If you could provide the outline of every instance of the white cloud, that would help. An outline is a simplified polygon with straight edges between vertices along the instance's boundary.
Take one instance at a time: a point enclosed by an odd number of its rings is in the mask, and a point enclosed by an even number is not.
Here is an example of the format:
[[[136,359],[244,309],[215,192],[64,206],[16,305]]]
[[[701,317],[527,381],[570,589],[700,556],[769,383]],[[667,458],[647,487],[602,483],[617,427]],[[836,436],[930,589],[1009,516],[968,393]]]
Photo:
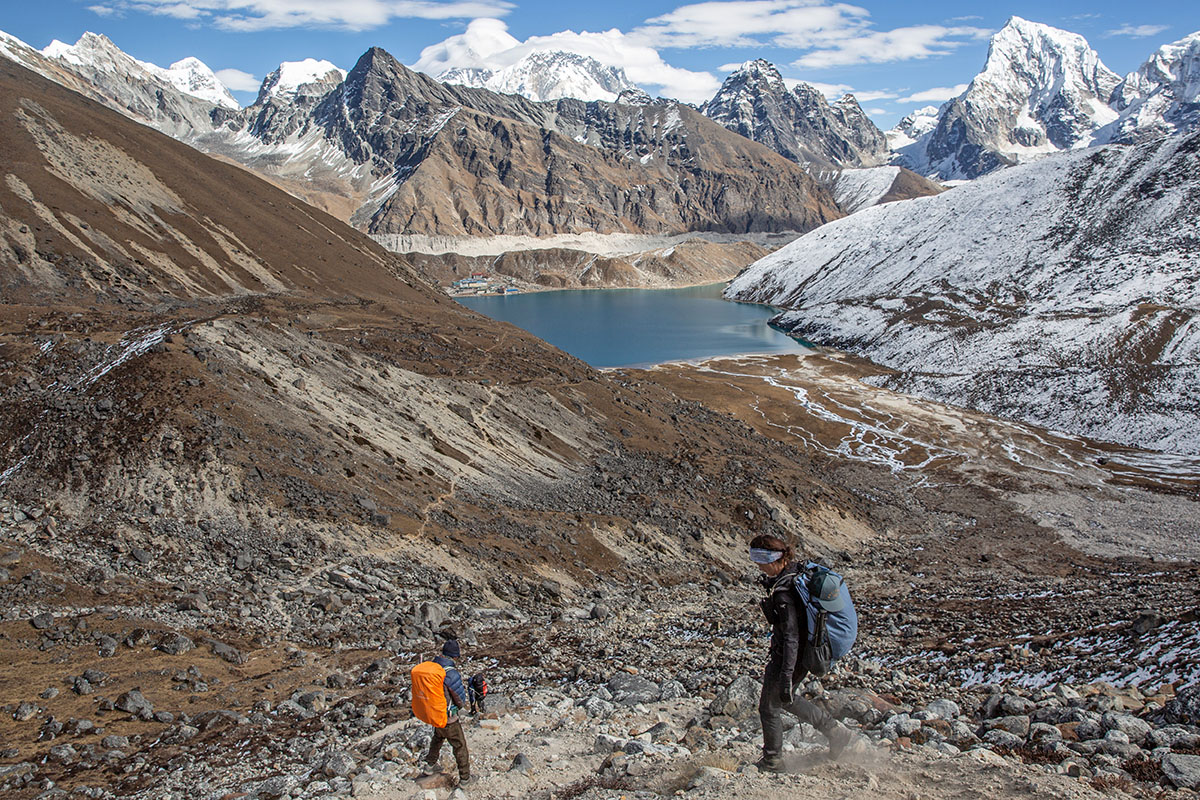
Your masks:
[[[249,73],[239,70],[230,68],[215,71],[216,78],[229,89],[233,91],[257,91],[260,87],[262,81]]]
[[[561,50],[592,57],[606,66],[620,67],[635,84],[689,102],[701,102],[710,98],[721,83],[709,72],[697,72],[669,66],[654,48],[615,29],[602,32],[582,32],[566,31],[519,40],[509,34],[505,23],[496,19],[476,19],[469,24],[466,31],[423,49],[413,68],[434,76],[452,68],[482,68],[497,70],[511,65],[532,52]]]
[[[892,92],[872,90],[864,90],[862,91],[852,92],[857,100],[861,102],[872,102],[880,100],[887,100],[894,99],[898,96]]]
[[[1133,38],[1144,38],[1157,35],[1168,29],[1168,25],[1138,25],[1126,24],[1119,28],[1108,31],[1104,34],[1106,37],[1125,36]]]
[[[823,0],[734,0],[723,2],[714,1],[683,5],[668,13],[649,19],[631,34],[659,47],[687,48],[691,47],[752,46],[770,43],[777,45],[803,48],[832,45],[839,37],[865,29],[869,12],[860,7]]]
[[[115,14],[116,12],[114,8],[108,7],[101,5],[88,6],[88,10],[100,16],[110,16]]]
[[[918,59],[948,54],[968,41],[988,37],[991,31],[970,27],[948,27],[937,25],[922,25],[894,29],[890,31],[876,31],[841,39],[829,47],[817,49],[801,57],[792,65],[802,68],[821,68],[869,63],[882,63]]]
[[[967,90],[969,84],[959,84],[952,87],[937,87],[914,93],[908,96],[896,99],[895,103],[922,103],[943,102],[957,97]]]
[[[867,10],[858,6],[827,0],[713,0],[681,6],[668,13],[651,18],[629,35],[660,48],[731,47],[773,46],[808,51],[792,64],[802,68],[817,68],[918,59],[947,54],[969,41],[990,36],[990,30],[964,26],[920,25],[882,31],[874,29]]]
[[[397,18],[417,18],[437,20],[504,16],[515,7],[507,0],[188,0],[109,0],[90,7],[95,13],[103,15],[134,12],[202,21],[228,30],[251,31],[300,27],[325,27],[359,31],[380,27]]]

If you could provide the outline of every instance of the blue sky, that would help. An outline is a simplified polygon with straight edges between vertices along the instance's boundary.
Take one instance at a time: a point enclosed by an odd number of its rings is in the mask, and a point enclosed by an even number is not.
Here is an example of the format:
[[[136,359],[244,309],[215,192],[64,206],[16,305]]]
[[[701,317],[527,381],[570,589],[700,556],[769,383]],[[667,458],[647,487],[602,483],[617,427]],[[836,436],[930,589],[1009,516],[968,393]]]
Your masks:
[[[253,85],[282,61],[315,57],[348,69],[369,46],[382,46],[404,63],[435,71],[445,66],[501,66],[534,49],[572,49],[624,67],[633,80],[652,92],[696,102],[711,96],[731,65],[759,56],[777,63],[785,77],[815,83],[832,95],[852,90],[879,125],[887,129],[912,108],[945,100],[980,70],[986,56],[988,38],[1013,14],[1084,35],[1109,67],[1122,75],[1137,68],[1157,47],[1200,29],[1200,12],[1194,0],[1143,0],[1139,2],[987,2],[932,0],[923,3],[881,2],[838,3],[827,0],[736,0],[700,3],[611,0],[605,3],[564,3],[558,0],[98,0],[5,1],[0,28],[40,49],[54,39],[73,42],[86,30],[104,33],[136,58],[162,65],[194,55],[221,74],[243,104],[253,100]]]

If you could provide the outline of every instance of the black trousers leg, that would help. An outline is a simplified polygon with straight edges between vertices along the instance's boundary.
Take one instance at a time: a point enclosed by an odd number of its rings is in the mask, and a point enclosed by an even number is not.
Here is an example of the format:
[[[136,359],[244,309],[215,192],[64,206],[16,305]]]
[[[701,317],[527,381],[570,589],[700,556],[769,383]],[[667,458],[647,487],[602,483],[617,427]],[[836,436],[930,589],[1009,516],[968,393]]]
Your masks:
[[[781,712],[785,710],[823,733],[832,730],[835,726],[835,720],[822,708],[803,698],[797,697],[788,705],[783,705],[779,697],[779,666],[769,661],[764,675],[763,688],[760,696],[759,711],[763,732],[763,751],[765,755],[780,755],[782,748],[782,725]]]

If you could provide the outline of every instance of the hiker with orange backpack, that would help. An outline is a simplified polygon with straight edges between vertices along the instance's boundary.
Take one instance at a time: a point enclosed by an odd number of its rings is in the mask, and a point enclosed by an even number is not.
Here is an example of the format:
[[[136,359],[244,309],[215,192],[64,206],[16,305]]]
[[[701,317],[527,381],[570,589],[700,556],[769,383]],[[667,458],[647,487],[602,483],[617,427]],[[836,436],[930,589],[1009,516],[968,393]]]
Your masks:
[[[443,644],[441,655],[412,668],[412,708],[414,716],[433,726],[433,737],[425,762],[436,767],[443,742],[448,740],[452,747],[459,777],[459,786],[470,782],[470,765],[468,748],[462,725],[458,717],[459,710],[466,707],[467,694],[460,674],[456,668],[454,659],[461,656],[459,643],[453,638]]]

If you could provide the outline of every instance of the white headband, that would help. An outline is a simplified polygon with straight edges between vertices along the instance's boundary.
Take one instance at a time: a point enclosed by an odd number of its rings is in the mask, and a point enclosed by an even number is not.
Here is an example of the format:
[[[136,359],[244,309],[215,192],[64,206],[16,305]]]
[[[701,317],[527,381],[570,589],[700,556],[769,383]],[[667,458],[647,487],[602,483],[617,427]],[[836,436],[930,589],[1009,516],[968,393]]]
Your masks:
[[[775,550],[758,548],[750,548],[750,558],[754,563],[761,564],[767,564],[772,563],[782,558],[783,553]]]

